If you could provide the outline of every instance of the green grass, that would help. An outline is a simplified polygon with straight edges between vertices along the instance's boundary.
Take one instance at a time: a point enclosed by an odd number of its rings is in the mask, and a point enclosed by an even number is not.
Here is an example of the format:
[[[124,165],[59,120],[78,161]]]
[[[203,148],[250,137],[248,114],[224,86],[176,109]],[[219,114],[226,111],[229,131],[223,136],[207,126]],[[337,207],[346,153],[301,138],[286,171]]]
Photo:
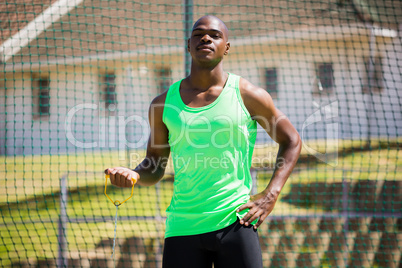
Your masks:
[[[100,240],[113,237],[115,207],[104,195],[104,168],[112,166],[136,166],[143,155],[145,151],[133,152],[132,160],[128,159],[119,160],[118,153],[98,153],[69,155],[0,157],[5,169],[0,169],[0,207],[2,217],[0,221],[0,265],[9,266],[11,261],[34,258],[54,258],[57,254],[57,223],[59,212],[59,178],[67,173],[69,192],[67,211],[70,218],[87,218],[88,222],[69,224],[67,232],[70,252],[92,250]],[[272,215],[317,213],[324,212],[318,208],[300,208],[280,200],[291,190],[291,183],[328,182],[338,182],[345,178],[349,180],[402,180],[402,152],[397,148],[389,148],[380,142],[373,142],[372,146],[381,149],[371,151],[360,149],[365,146],[359,141],[340,141],[337,166],[331,166],[321,162],[302,163],[296,168],[284,188]],[[173,186],[171,182],[161,182],[159,196],[157,197],[155,187],[136,187],[134,197],[119,208],[119,216],[153,216],[157,213],[155,205],[159,197],[159,213],[164,216],[172,194]],[[163,224],[151,221],[127,221],[119,223],[118,238],[125,238],[137,235],[143,237],[155,237],[163,235]],[[108,193],[112,199],[122,200],[130,195],[130,190],[108,186]],[[274,156],[278,147],[267,147],[255,148],[255,157]],[[268,183],[271,175],[269,171],[259,173],[257,190],[261,191]],[[94,223],[92,219],[104,216],[108,221]],[[263,159],[269,166],[276,157],[267,157]],[[306,157],[308,153],[304,150],[301,157]],[[323,147],[319,141],[314,146]],[[167,172],[173,172],[170,165]]]
[[[59,198],[49,194],[43,202],[20,202],[8,210],[2,210],[2,217],[0,229],[0,235],[2,242],[0,248],[0,258],[4,260],[2,266],[7,266],[19,259],[40,258],[55,258],[57,254],[57,224],[59,212]],[[103,195],[104,184],[97,186],[81,188],[82,192],[78,191],[69,194],[67,213],[70,218],[86,218],[88,222],[76,223],[69,223],[67,231],[70,252],[93,250],[95,246],[100,240],[113,237],[114,231],[114,224],[115,206]],[[155,187],[135,187],[135,196],[119,207],[118,212],[119,217],[132,216],[145,216],[154,217],[157,211],[155,206],[157,199]],[[134,236],[149,237],[163,237],[163,224],[153,220],[141,221],[118,221],[118,235],[120,239]],[[162,182],[159,199],[160,205],[160,214],[165,217],[165,210],[170,200],[173,187],[171,182]],[[130,190],[109,186],[108,191],[112,199],[122,199],[130,195]],[[93,218],[104,218],[106,222],[93,223]]]
[[[75,188],[90,185],[99,185],[104,183],[103,170],[108,167],[115,166],[126,166],[135,167],[146,153],[142,151],[132,151],[129,158],[118,160],[121,158],[117,152],[105,152],[83,153],[72,155],[48,155],[0,157],[0,161],[4,164],[4,169],[0,169],[0,204],[24,200],[30,196],[35,196],[52,193],[59,191],[59,179],[64,175],[68,174],[68,184],[70,188]],[[334,142],[337,146],[328,145],[328,153],[334,152],[333,150],[338,149],[338,164],[333,170],[348,169],[371,173],[378,168],[379,176],[382,176],[381,172],[394,172],[396,178],[401,172],[402,153],[394,148],[388,149],[389,144],[397,144],[399,141],[390,141],[386,142],[375,140],[370,145],[375,148],[382,148],[381,150],[365,151],[359,152],[366,144],[359,140],[340,140]],[[272,166],[276,159],[276,153],[279,146],[269,145],[263,146],[257,145],[254,151],[254,158],[253,162],[255,167],[264,166]],[[302,148],[301,158],[308,156],[306,145],[321,152],[325,145],[325,141],[309,141]],[[319,163],[313,167],[323,169],[331,169],[329,165]],[[166,173],[173,173],[170,160]],[[345,151],[349,154],[344,155]]]
[[[352,153],[343,157],[339,156],[337,166],[331,166],[321,163],[308,168],[306,168],[295,174],[293,179],[299,182],[340,182],[344,178],[349,181],[350,180],[402,180],[402,150],[394,149],[384,150],[369,151]]]
[[[5,202],[14,202],[28,197],[41,195],[59,191],[60,178],[64,175],[68,175],[68,184],[70,188],[96,184],[96,185],[104,183],[103,170],[108,167],[117,166],[127,166],[127,164],[136,165],[139,161],[130,163],[130,159],[119,160],[119,155],[115,152],[96,152],[92,154],[60,155],[42,155],[28,156],[0,157],[0,161],[5,164],[4,170],[0,170],[0,203]],[[132,153],[143,155],[143,151]]]
[[[12,262],[28,259],[36,259],[57,258],[57,221],[48,223],[33,223],[13,225],[14,224],[7,225],[7,229],[3,228],[0,229],[1,238],[2,242],[0,246],[0,266],[5,267],[10,266]],[[114,223],[111,218],[111,221],[98,223],[68,223],[67,232],[68,247],[70,252],[83,252],[93,250],[95,245],[102,239],[113,237],[114,227]],[[145,238],[154,238],[163,236],[163,226],[159,223],[159,233],[157,230],[157,223],[152,221],[144,221],[124,222],[120,221],[118,224],[118,238],[122,239],[135,236]]]

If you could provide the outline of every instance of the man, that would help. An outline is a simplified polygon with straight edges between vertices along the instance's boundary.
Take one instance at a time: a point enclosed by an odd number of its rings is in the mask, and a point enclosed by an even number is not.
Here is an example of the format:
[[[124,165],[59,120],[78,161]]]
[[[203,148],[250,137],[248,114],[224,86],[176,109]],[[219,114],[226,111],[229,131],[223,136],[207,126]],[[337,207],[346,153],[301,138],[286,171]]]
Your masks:
[[[223,71],[222,60],[229,53],[228,30],[222,21],[213,16],[204,16],[195,23],[188,44],[188,51],[192,57],[191,74],[184,79],[173,84],[168,91],[155,98],[150,105],[149,116],[151,131],[145,159],[134,171],[127,168],[118,167],[106,169],[105,173],[110,175],[112,184],[122,187],[132,187],[132,177],[141,185],[153,185],[163,177],[167,160],[171,151],[175,171],[174,192],[167,214],[165,241],[163,257],[163,267],[212,267],[212,262],[215,268],[228,267],[262,267],[261,251],[258,240],[257,229],[273,209],[280,192],[295,165],[301,150],[301,140],[296,130],[285,116],[275,108],[271,97],[265,90],[255,86],[243,78]],[[263,192],[250,197],[251,181],[250,171],[253,148],[255,143],[257,121],[280,146],[277,158],[282,164],[276,166],[270,182]]]

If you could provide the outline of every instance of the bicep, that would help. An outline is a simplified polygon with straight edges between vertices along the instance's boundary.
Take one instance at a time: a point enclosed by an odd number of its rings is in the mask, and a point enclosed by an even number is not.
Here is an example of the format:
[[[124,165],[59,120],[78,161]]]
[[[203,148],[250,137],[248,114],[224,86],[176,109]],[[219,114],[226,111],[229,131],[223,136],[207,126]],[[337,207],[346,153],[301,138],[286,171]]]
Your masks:
[[[153,101],[150,106],[149,113],[150,133],[147,148],[147,157],[158,158],[168,158],[170,153],[170,147],[168,141],[168,135],[169,133],[167,128],[162,119],[163,115],[163,111],[164,105],[157,102]]]
[[[296,130],[295,129],[289,120],[286,115],[276,108],[272,106],[272,108],[263,110],[255,116],[255,119],[268,134],[274,141],[280,144],[287,143],[291,141]]]
[[[242,95],[245,105],[253,119],[257,121],[259,124],[268,134],[273,140],[280,144],[286,143],[290,142],[293,138],[294,134],[297,132],[285,114],[275,107],[274,103],[271,97],[268,92],[261,88],[255,87],[250,83],[244,80],[243,85],[243,93]]]

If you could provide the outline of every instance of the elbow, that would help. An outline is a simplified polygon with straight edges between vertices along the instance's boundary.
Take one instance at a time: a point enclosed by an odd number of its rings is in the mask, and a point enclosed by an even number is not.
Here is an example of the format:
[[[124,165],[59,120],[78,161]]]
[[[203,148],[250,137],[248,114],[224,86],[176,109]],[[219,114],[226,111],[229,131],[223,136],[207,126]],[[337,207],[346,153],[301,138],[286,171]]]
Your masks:
[[[297,151],[297,155],[301,155],[300,154],[302,147],[302,141],[300,136],[298,132],[296,130],[295,137],[295,142],[294,140],[295,147]]]
[[[300,136],[297,130],[292,140],[292,146],[294,149],[296,160],[297,161],[300,155],[302,147],[302,141]]]
[[[165,168],[161,167],[158,167],[155,171],[154,178],[155,176],[156,183],[160,181],[164,176],[165,172]]]
[[[155,166],[153,170],[152,172],[151,170],[152,178],[152,185],[157,184],[164,176],[165,172],[165,168],[164,168],[160,166]]]
[[[164,177],[166,168],[166,165],[160,163],[161,164],[154,165],[152,168],[151,173],[152,181],[151,179],[153,185],[157,183]]]
[[[302,141],[300,136],[298,132],[295,129],[294,134],[293,132],[291,136],[290,134],[284,146],[294,153],[292,154],[298,157],[297,158],[299,157],[301,151],[302,145]]]

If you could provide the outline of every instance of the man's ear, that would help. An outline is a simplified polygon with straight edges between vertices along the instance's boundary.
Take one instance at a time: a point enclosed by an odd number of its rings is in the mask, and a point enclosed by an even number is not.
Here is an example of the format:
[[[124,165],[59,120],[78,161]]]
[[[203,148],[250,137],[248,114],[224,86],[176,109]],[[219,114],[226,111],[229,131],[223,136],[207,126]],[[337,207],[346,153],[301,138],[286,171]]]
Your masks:
[[[190,52],[190,37],[187,41],[187,51]]]
[[[228,55],[230,48],[230,42],[227,42],[226,45],[226,50],[224,54],[224,55]]]

